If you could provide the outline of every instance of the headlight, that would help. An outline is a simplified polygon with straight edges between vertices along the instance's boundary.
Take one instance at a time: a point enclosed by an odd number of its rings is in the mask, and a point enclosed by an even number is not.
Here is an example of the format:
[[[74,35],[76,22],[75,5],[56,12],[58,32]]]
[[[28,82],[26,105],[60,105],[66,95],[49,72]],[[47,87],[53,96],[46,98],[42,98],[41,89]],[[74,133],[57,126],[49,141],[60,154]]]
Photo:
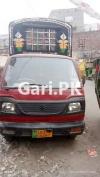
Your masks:
[[[2,103],[2,107],[1,111],[7,113],[15,113],[15,107],[14,103],[7,102],[3,102],[5,103]]]
[[[72,102],[74,103],[70,103],[68,107],[70,113],[71,112],[79,112],[81,110],[81,106],[80,102],[74,102],[76,103]]]

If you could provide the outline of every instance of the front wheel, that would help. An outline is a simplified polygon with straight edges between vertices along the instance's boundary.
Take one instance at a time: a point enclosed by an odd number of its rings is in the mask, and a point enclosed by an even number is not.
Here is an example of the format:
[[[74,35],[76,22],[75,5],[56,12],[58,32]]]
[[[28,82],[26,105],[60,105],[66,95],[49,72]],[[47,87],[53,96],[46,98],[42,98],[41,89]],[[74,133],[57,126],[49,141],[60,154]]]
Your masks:
[[[75,140],[77,136],[78,135],[68,135],[68,138],[72,140]]]
[[[12,142],[14,140],[14,136],[4,135],[3,134],[4,139],[8,142]]]

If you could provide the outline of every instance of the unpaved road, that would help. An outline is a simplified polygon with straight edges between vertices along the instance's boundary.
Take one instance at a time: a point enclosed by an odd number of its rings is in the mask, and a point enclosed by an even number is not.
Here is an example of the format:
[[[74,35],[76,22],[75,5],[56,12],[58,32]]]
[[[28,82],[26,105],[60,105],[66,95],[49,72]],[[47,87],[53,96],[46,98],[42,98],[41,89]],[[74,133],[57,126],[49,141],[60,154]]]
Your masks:
[[[94,86],[93,81],[89,81],[85,83],[86,101],[86,130],[84,134],[80,136],[77,137],[75,141],[70,140],[66,138],[40,139],[42,140],[20,139],[14,140],[9,143],[1,136],[0,137],[0,177],[100,177],[100,111],[98,107],[94,91]],[[88,150],[92,148],[94,148],[96,152],[95,157],[91,157],[88,153]]]

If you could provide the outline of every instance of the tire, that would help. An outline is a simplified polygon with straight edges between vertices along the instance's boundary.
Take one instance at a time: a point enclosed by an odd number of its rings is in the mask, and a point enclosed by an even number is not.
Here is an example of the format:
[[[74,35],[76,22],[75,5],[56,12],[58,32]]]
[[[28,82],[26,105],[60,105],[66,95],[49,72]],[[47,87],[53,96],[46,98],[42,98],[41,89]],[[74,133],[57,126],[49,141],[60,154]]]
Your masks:
[[[3,134],[4,139],[8,142],[12,142],[14,138],[14,136],[4,135]]]
[[[78,135],[68,135],[68,138],[72,140],[75,140],[77,136]]]

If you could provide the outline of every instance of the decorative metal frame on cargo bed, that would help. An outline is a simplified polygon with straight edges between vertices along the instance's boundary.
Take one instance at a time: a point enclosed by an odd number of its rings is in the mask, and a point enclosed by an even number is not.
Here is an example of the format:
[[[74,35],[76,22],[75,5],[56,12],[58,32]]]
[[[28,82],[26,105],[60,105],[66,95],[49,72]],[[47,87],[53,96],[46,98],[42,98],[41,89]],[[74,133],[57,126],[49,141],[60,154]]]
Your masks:
[[[72,37],[71,26],[68,24],[57,20],[45,18],[33,18],[35,19],[27,18],[29,19],[24,19],[11,22],[9,26],[9,54],[12,55],[19,53],[32,52],[52,53],[55,53],[68,56],[72,56]]]

